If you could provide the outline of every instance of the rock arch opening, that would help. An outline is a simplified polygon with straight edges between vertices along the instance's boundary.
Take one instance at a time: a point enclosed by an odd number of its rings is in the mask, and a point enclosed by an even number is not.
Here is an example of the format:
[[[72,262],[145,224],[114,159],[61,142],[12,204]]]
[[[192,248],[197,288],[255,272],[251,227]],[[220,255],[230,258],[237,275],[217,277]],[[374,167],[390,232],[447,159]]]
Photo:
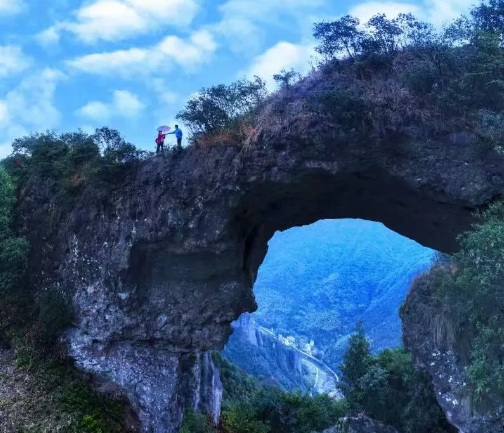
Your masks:
[[[336,385],[339,365],[347,347],[349,335],[354,331],[356,322],[362,319],[374,353],[401,346],[401,328],[399,309],[415,277],[429,268],[436,252],[390,230],[380,223],[355,219],[335,220],[320,220],[315,223],[275,233],[268,243],[268,252],[259,270],[254,290],[259,309],[252,314],[244,313],[233,325],[234,331],[223,352],[228,359],[253,375],[265,377],[285,389],[296,388],[306,392],[337,394]]]

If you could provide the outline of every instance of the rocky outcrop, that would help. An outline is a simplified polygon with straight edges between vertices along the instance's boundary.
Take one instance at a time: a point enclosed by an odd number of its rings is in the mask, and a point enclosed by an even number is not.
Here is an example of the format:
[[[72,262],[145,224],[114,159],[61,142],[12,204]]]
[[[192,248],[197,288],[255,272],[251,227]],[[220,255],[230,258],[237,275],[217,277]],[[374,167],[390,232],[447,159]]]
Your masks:
[[[257,377],[267,378],[270,382],[286,390],[300,390],[304,393],[317,394],[325,394],[337,398],[341,395],[337,388],[338,377],[323,362],[311,357],[291,346],[284,345],[272,332],[257,325],[252,315],[244,312],[237,321],[232,324],[233,332],[222,353],[228,360],[248,373]]]
[[[371,419],[362,415],[361,416],[351,417],[347,417],[340,420],[340,425],[323,431],[322,433],[399,433],[397,430],[380,422]]]
[[[218,370],[213,363],[209,352],[202,354],[186,356],[181,365],[181,370],[183,374],[177,394],[185,398],[185,407],[209,415],[215,424],[219,422],[223,389]]]
[[[177,395],[189,371],[215,379],[214,375],[185,361],[187,356],[204,359],[204,351],[223,348],[231,332],[231,324],[241,313],[257,309],[252,290],[257,271],[267,251],[267,242],[274,232],[325,218],[360,218],[384,222],[386,226],[427,246],[446,252],[456,249],[455,236],[470,225],[472,210],[487,204],[499,194],[504,184],[504,158],[464,132],[428,137],[420,125],[385,135],[377,131],[341,131],[330,121],[311,111],[305,102],[319,91],[323,83],[315,74],[297,87],[296,94],[270,104],[260,118],[253,139],[244,146],[227,146],[205,149],[189,148],[177,155],[148,158],[114,193],[98,194],[96,185],[76,197],[70,212],[56,206],[50,186],[28,183],[22,192],[18,220],[33,246],[32,271],[39,270],[37,288],[56,284],[70,297],[75,310],[76,322],[66,336],[72,357],[82,369],[105,376],[123,387],[139,412],[146,431],[167,432],[177,431],[184,405],[195,403]],[[213,412],[218,406],[219,392],[213,389],[206,404]],[[193,376],[192,387],[198,393],[198,382]],[[282,114],[273,113],[280,103]]]
[[[485,396],[483,401],[478,404],[473,400],[473,391],[467,378],[465,372],[469,364],[470,344],[467,337],[464,333],[454,329],[439,300],[432,294],[433,282],[433,275],[426,274],[415,281],[400,311],[403,322],[403,339],[405,347],[412,353],[415,364],[420,368],[429,373],[433,381],[436,397],[448,420],[451,424],[458,428],[461,433],[501,432],[504,426],[504,414],[501,401],[493,398],[489,395]]]
[[[233,334],[225,347],[223,354],[234,364],[242,368],[249,373],[258,376],[262,375],[272,380],[279,380],[283,386],[287,388],[300,387],[304,390],[302,374],[303,367],[301,362],[302,356],[299,352],[282,345],[273,335],[260,331],[251,315],[245,312],[237,321],[232,324]]]

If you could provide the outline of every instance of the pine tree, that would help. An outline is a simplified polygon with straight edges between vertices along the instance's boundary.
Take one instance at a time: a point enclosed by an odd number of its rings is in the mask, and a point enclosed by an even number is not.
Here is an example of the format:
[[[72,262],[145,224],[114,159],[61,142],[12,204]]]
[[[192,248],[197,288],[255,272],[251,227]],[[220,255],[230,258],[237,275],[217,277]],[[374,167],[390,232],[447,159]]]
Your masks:
[[[352,407],[356,407],[360,406],[359,402],[362,396],[362,392],[360,384],[362,377],[368,372],[372,359],[369,342],[366,336],[362,321],[359,320],[356,325],[356,329],[349,339],[349,346],[343,357],[343,364],[339,367],[343,375],[340,388],[346,398]]]

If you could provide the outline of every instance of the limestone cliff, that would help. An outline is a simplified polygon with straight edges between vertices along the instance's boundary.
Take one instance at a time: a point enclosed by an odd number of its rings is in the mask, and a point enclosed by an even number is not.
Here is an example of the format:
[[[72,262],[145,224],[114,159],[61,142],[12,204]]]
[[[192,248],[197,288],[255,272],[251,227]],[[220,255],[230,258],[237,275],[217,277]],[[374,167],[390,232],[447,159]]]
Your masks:
[[[383,222],[386,226],[429,247],[448,252],[456,247],[455,237],[471,223],[471,211],[492,201],[504,184],[504,159],[466,132],[455,131],[441,135],[428,135],[421,125],[405,125],[403,129],[385,134],[375,130],[344,131],[311,109],[307,100],[332,84],[313,74],[283,99],[271,101],[258,121],[254,136],[247,145],[215,147],[208,149],[186,148],[181,154],[147,159],[112,193],[91,186],[77,197],[69,210],[60,207],[49,185],[28,181],[20,192],[19,225],[33,246],[31,259],[33,284],[41,289],[56,284],[70,297],[77,316],[73,327],[66,335],[70,354],[81,368],[106,377],[125,388],[146,429],[156,433],[177,431],[184,405],[198,404],[217,414],[219,404],[218,379],[205,352],[211,349],[222,349],[230,334],[230,324],[244,312],[256,310],[252,287],[267,248],[267,241],[275,231],[328,218],[360,218]],[[202,377],[210,378],[215,386],[207,387]]]
[[[303,367],[301,361],[301,354],[284,346],[277,341],[274,336],[261,332],[257,327],[251,314],[245,313],[237,321],[232,324],[233,332],[222,353],[230,362],[255,376],[263,376],[270,381],[285,389],[300,389],[308,391],[303,379]]]

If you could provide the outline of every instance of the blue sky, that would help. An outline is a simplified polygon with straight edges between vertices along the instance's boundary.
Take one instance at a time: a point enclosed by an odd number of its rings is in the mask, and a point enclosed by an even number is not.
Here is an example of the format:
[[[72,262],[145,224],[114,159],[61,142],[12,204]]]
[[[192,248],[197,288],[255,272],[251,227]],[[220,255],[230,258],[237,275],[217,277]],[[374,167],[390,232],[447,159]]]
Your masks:
[[[162,124],[175,125],[174,117],[188,99],[202,87],[220,83],[228,83],[243,77],[261,76],[273,91],[272,75],[284,68],[294,68],[302,72],[310,69],[310,60],[314,54],[311,33],[313,22],[335,19],[349,12],[365,21],[375,13],[383,12],[390,16],[403,12],[413,12],[419,17],[439,25],[465,12],[473,0],[432,0],[369,2],[346,0],[40,0],[0,0],[0,158],[9,154],[11,140],[29,133],[51,129],[66,131],[79,129],[90,130],[105,125],[119,130],[128,140],[145,149],[154,149],[155,128]]]

